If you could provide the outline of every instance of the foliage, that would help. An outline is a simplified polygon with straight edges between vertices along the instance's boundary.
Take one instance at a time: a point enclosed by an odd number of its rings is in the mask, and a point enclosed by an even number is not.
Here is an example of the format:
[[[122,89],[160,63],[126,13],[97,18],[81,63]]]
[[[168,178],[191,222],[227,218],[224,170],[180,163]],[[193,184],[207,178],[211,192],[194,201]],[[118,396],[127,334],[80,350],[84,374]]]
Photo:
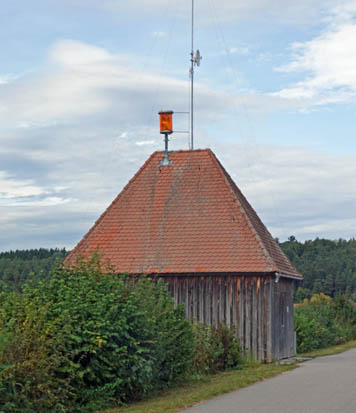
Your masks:
[[[60,333],[54,336],[57,329],[56,320],[45,324],[43,309],[37,306],[36,300],[30,301],[24,296],[13,293],[6,297],[0,296],[2,300],[0,330],[0,412],[59,412],[63,411],[66,400],[70,394],[67,380],[59,376],[55,377],[57,369],[60,369],[64,359],[60,349]]]
[[[62,262],[67,254],[66,249],[42,249],[24,250],[19,250],[0,253],[0,290],[20,291],[23,285],[26,281],[36,279],[41,275],[48,278],[52,268]]]
[[[329,346],[344,343],[352,339],[356,338],[356,309],[353,303],[344,296],[339,296],[333,300],[321,292],[320,294],[314,294],[309,300],[305,299],[303,303],[296,306],[294,313],[295,328],[297,335],[297,348],[298,352],[302,353]]]
[[[226,325],[220,324],[216,327],[196,322],[193,324],[194,344],[194,363],[193,368],[195,373],[200,374],[202,373],[209,374],[215,373],[239,366],[242,362],[240,345],[233,329],[229,329]]]
[[[341,239],[335,241],[331,240],[317,238],[312,241],[298,242],[294,236],[290,236],[287,242],[280,243],[280,246],[304,278],[296,293],[296,302],[302,302],[305,298],[309,298],[314,294],[323,293],[334,298],[337,294],[345,294],[356,302],[356,239],[345,240]]]
[[[1,293],[0,327],[0,406],[6,406],[6,412],[85,411],[104,407],[114,400],[125,401],[141,397],[147,393],[183,378],[191,368],[193,349],[192,331],[181,307],[174,308],[173,300],[162,282],[153,282],[149,279],[138,280],[113,274],[109,268],[102,268],[99,260],[94,259],[88,263],[78,263],[75,268],[57,268],[49,279],[26,284],[22,293]],[[20,344],[20,351],[15,350]]]

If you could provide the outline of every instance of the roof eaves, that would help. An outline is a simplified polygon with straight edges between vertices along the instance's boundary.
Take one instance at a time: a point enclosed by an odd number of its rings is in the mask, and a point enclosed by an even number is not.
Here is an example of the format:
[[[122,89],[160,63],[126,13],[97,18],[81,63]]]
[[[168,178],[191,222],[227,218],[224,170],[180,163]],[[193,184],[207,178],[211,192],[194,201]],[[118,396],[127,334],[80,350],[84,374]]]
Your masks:
[[[275,274],[278,278],[279,277],[290,279],[301,281],[305,279],[301,276],[302,275],[298,276],[289,274],[285,274],[280,272],[276,272]]]

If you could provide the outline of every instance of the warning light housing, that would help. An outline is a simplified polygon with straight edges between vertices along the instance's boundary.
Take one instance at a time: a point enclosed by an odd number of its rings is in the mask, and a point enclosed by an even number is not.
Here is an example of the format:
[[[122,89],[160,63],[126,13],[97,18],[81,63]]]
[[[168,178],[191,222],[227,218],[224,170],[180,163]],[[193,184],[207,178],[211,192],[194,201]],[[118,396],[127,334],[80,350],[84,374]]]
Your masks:
[[[161,111],[160,113],[159,111],[160,121],[160,133],[163,134],[172,134],[173,132],[173,111]]]

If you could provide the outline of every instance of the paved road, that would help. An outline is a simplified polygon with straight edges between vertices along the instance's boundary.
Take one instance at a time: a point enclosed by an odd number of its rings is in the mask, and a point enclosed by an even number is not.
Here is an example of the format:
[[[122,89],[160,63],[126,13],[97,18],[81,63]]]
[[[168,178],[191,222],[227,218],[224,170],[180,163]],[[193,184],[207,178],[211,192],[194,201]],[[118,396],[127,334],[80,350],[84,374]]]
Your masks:
[[[356,413],[356,348],[338,355],[319,358],[303,363],[299,368],[270,379],[200,404],[183,412],[186,413],[297,413]]]

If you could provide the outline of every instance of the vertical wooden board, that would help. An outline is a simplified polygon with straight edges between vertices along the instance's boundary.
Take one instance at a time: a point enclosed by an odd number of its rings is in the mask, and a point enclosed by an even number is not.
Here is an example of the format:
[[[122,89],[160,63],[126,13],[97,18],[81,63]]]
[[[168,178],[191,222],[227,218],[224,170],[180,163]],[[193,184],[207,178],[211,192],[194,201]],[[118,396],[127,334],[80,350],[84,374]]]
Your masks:
[[[173,283],[173,292],[172,294],[174,299],[175,305],[176,306],[178,302],[177,293],[177,277],[173,277],[172,281]]]
[[[294,302],[293,298],[294,294],[294,281],[292,281],[293,285],[292,283],[290,294],[289,305],[289,309],[290,315],[289,313],[290,327],[289,325],[290,331],[290,357],[294,357],[296,355],[294,349]]]
[[[274,360],[279,360],[279,332],[280,328],[281,321],[280,323],[279,302],[279,284],[272,281],[271,285],[273,285],[272,298],[272,309],[273,307],[272,314],[272,354]]]
[[[204,277],[199,277],[199,312],[198,321],[201,322],[205,322],[204,317]]]
[[[287,330],[286,347],[286,357],[294,357],[294,331],[293,308],[293,281],[285,280],[286,302],[286,326]]]
[[[264,362],[268,362],[267,351],[267,315],[266,298],[267,294],[266,287],[266,279],[263,279],[262,282],[262,304],[261,302],[262,308],[262,340],[263,356],[263,360]]]
[[[211,294],[210,287],[211,277],[207,277],[205,283],[205,289],[204,308],[204,322],[207,324],[211,324],[210,310],[211,302]]]
[[[273,360],[279,360],[275,357],[277,357],[277,352],[276,347],[277,349],[276,342],[276,329],[275,327],[278,322],[277,317],[276,302],[278,295],[276,291],[275,292],[276,286],[276,285],[272,280],[271,285],[271,289],[273,285],[273,288],[271,294],[271,332],[272,338],[271,336],[272,348],[272,354]]]
[[[200,277],[196,277],[195,279],[196,293],[196,321],[199,321],[200,313]]]
[[[215,291],[214,296],[215,294],[215,309],[214,307],[215,315],[215,326],[219,326],[218,325],[220,321],[220,282],[219,277],[214,277],[215,283]]]
[[[235,329],[236,333],[237,337],[238,335],[238,325],[237,321],[238,301],[237,303],[238,298],[236,292],[237,287],[236,284],[236,278],[234,275],[231,280],[231,288],[232,292],[231,305],[231,322]]]
[[[280,358],[285,358],[286,356],[287,334],[287,327],[286,306],[286,293],[282,291],[280,294],[279,311],[279,312],[281,319],[281,326],[279,332],[279,344]]]
[[[223,323],[224,321],[224,277],[219,276],[219,323]]]
[[[211,277],[211,325],[215,325],[216,323],[216,294],[215,277]]]
[[[186,316],[189,321],[190,319],[190,314],[189,297],[189,285],[186,277],[183,277],[183,284],[184,300],[186,311]]]
[[[220,313],[219,323],[224,323],[226,322],[225,315],[225,277],[221,276],[219,278],[220,283],[219,300],[219,315]]]
[[[219,302],[220,304],[219,295],[219,282],[217,277],[214,277],[213,290],[213,294],[214,302],[213,309],[214,325],[217,326],[219,322]]]
[[[177,277],[177,302],[180,304],[182,301],[182,290],[181,281],[181,277]]]
[[[209,290],[208,287],[209,277],[204,277],[203,284],[202,295],[203,293],[203,316],[202,321],[207,324],[209,324],[209,320],[207,310],[207,306]]]
[[[177,305],[179,302],[179,277],[177,277],[179,276],[175,277],[175,298]]]
[[[251,305],[250,301],[251,297],[250,290],[250,279],[246,278],[245,289],[245,300],[244,298],[245,309],[244,314],[245,312],[245,344],[246,354],[250,356],[251,348]]]
[[[220,276],[215,278],[216,282],[216,288],[215,292],[216,296],[216,305],[215,309],[216,313],[216,326],[219,325],[220,321],[220,301],[221,303],[220,296],[221,284],[221,280]]]
[[[194,319],[194,309],[193,305],[194,293],[194,278],[192,277],[188,277],[189,291],[189,297],[190,315],[190,321],[193,321]]]
[[[198,277],[193,277],[192,280],[192,295],[193,317],[193,321],[197,321],[198,320],[199,312],[199,288]]]
[[[229,275],[225,280],[225,319],[226,325],[230,328],[232,328],[232,321],[231,323],[232,316],[231,312],[232,308],[232,279]]]
[[[168,281],[168,287],[169,291],[172,296],[173,298],[174,296],[175,286],[175,282],[174,278],[170,278],[169,276]]]
[[[266,359],[267,362],[271,362],[273,361],[272,334],[272,285],[273,281],[271,277],[269,277],[265,285],[265,291],[266,289],[265,298],[266,320],[266,346],[267,350]]]
[[[192,277],[188,277],[187,279],[188,283],[189,299],[189,312],[190,316],[189,320],[192,321],[193,321],[193,292],[194,294],[193,287],[193,279]]]
[[[229,302],[229,288],[228,277],[224,277],[224,286],[223,293],[224,311],[223,315],[224,323],[227,325],[229,325],[227,321],[228,319]]]
[[[291,350],[290,351],[291,357],[293,357],[297,354],[295,354],[294,341],[294,307],[293,303],[294,303],[293,297],[294,293],[294,281],[293,283],[293,287],[290,294],[291,294],[290,299],[290,317],[291,327],[290,325],[291,333],[291,339],[290,337],[291,342],[290,346]]]
[[[178,280],[178,303],[180,303],[184,302],[182,289],[183,289],[182,281],[182,277],[179,277]]]
[[[185,279],[184,277],[180,277],[180,293],[181,297],[180,302],[183,303],[184,303],[186,311],[187,311],[186,304],[185,287]]]
[[[244,278],[239,278],[239,287],[240,285],[239,292],[238,315],[239,331],[239,335],[241,343],[241,344],[245,350],[245,296],[245,291],[246,291]]]
[[[263,291],[263,284],[261,279],[259,279],[258,298],[258,351],[259,349],[258,358],[261,361],[265,360],[264,359],[264,355],[263,336],[263,311],[262,307]]]
[[[258,327],[257,320],[257,292],[256,279],[251,279],[251,340],[252,344],[251,345],[252,355],[256,360],[258,357],[258,353],[257,332]]]
[[[167,277],[163,277],[159,278],[162,279],[162,280],[166,286],[170,294],[172,295],[171,283],[171,279],[170,281]]]
[[[214,278],[212,277],[208,277],[210,278],[209,281],[209,313],[210,323],[208,324],[213,325],[214,323],[214,314],[213,310],[214,302],[215,302],[213,294],[214,294],[214,288],[213,286],[214,282]]]

